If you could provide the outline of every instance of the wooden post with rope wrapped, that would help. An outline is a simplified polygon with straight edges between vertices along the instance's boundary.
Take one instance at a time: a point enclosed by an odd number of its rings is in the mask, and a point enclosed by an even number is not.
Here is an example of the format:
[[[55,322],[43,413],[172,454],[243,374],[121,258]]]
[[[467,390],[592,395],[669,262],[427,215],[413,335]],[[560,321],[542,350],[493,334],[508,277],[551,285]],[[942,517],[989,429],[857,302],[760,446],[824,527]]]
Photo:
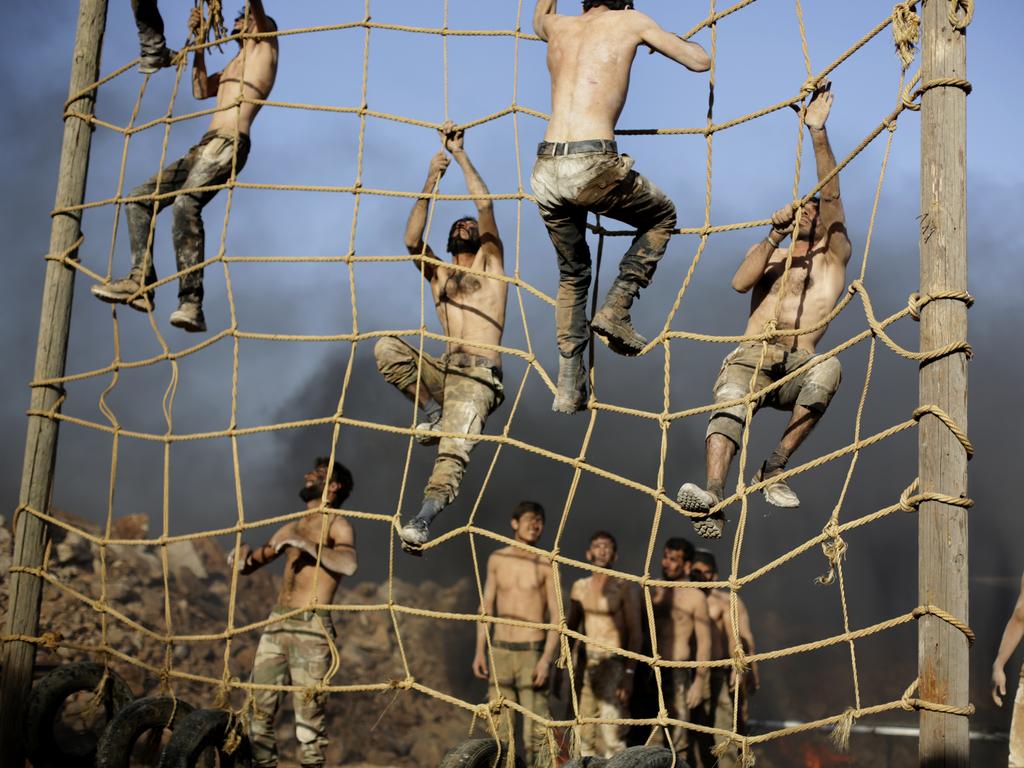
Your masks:
[[[75,273],[63,260],[75,257],[82,240],[80,210],[53,215],[35,365],[35,381],[62,377],[65,370]],[[14,527],[13,566],[35,568],[42,565],[47,532],[45,523],[35,515],[22,512],[27,508],[42,510],[48,509],[56,454],[59,420],[40,416],[29,417],[19,505]],[[24,746],[19,715],[24,709],[31,685],[37,645],[19,639],[3,642],[0,689],[0,751],[1,768],[20,768],[24,763]],[[108,0],[80,0],[67,109],[83,115],[94,115],[97,90],[89,86],[97,81]],[[66,116],[55,206],[58,210],[81,204],[84,199],[93,126],[86,119]],[[39,576],[11,569],[9,589],[10,600],[6,631],[8,636],[35,636],[38,629],[42,582]],[[31,395],[31,408],[34,413],[56,411],[63,396],[63,386],[34,386]]]
[[[920,290],[926,298],[947,291],[967,293],[966,200],[966,25],[970,18],[972,0],[932,0],[923,4],[921,145]],[[919,505],[919,602],[923,605],[936,605],[966,621],[968,616],[967,509],[932,499]],[[919,692],[922,699],[960,707],[968,702],[968,638],[939,618],[925,615],[919,621]],[[938,417],[924,416],[919,429],[919,473],[921,493],[935,492],[966,499],[968,454],[959,440]],[[920,404],[938,406],[963,430],[967,424],[967,350],[961,350],[920,365]],[[969,766],[969,724],[966,716],[920,709],[919,765],[923,766]],[[948,298],[929,302],[920,312],[920,346],[923,351],[966,340],[967,301]]]

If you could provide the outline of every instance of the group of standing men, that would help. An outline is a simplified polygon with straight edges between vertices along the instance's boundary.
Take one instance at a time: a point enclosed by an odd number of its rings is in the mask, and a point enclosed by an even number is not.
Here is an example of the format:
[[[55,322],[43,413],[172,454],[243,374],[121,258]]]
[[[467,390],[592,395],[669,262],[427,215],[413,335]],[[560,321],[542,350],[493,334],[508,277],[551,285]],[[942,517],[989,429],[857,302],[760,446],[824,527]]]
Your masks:
[[[522,731],[528,765],[547,768],[563,743],[542,721],[580,718],[586,721],[575,728],[575,750],[584,756],[610,757],[626,748],[630,730],[618,720],[657,717],[661,696],[672,719],[728,731],[745,729],[747,694],[758,688],[756,667],[737,681],[733,667],[649,666],[621,653],[657,655],[664,661],[698,663],[733,658],[739,643],[745,655],[755,652],[747,609],[737,596],[735,626],[728,592],[699,586],[718,579],[718,567],[713,553],[695,549],[687,539],[672,537],[665,542],[661,563],[664,585],[651,588],[650,598],[655,632],[650,633],[639,586],[610,574],[618,553],[615,535],[604,530],[592,533],[585,556],[594,570],[572,584],[565,624],[572,637],[569,665],[574,673],[556,675],[574,685],[549,685],[549,673],[559,656],[559,632],[537,628],[538,624],[557,624],[562,614],[549,561],[529,551],[538,545],[546,521],[542,505],[526,500],[515,508],[510,521],[516,544],[496,550],[488,559],[481,614],[489,619],[480,623],[472,668],[476,677],[492,681],[497,694],[525,709]],[[728,739],[676,725],[663,734],[659,729],[640,729],[638,741],[666,740],[696,768],[739,765],[735,745],[724,745],[715,756],[711,750]],[[512,739],[512,710],[506,707],[505,737]],[[550,691],[563,711],[552,716],[549,696]]]

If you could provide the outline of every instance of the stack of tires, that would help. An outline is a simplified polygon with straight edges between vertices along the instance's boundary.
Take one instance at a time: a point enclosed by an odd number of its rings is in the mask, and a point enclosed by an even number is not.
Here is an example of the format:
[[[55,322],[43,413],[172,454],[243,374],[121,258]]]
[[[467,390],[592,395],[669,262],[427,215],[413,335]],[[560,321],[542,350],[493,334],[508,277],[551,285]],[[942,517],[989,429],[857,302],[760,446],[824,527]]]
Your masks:
[[[611,758],[583,757],[572,760],[563,768],[688,768],[687,762],[667,748],[656,746],[641,746],[627,749]],[[506,768],[506,745],[492,739],[471,739],[449,750],[442,760],[439,768]],[[515,759],[516,768],[524,768],[524,761],[517,755]]]
[[[190,768],[211,763],[215,753],[222,768],[234,768],[248,764],[248,743],[243,739],[239,747],[228,754],[223,749],[230,726],[230,712],[214,709],[195,709],[184,700],[165,697],[136,698],[127,683],[112,670],[99,663],[82,662],[64,665],[43,676],[33,687],[25,717],[25,734],[28,757],[36,768],[128,768],[133,751],[144,738],[157,747],[165,730],[171,730],[171,735],[159,756],[159,768]],[[73,743],[55,737],[54,728],[63,706],[74,694],[95,692],[106,716],[104,725],[98,726],[91,739]]]

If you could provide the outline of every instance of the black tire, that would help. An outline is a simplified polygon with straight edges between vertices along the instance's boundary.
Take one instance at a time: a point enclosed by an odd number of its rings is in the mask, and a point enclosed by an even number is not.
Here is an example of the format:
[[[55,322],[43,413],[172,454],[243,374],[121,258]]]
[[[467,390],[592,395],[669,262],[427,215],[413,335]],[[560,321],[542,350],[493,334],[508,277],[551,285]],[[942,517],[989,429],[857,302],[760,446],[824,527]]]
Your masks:
[[[627,749],[612,758],[605,764],[605,768],[674,768],[688,768],[688,764],[682,756],[677,754],[673,763],[673,754],[670,749],[660,746],[639,746]]]
[[[73,694],[95,690],[104,677],[105,669],[103,663],[79,662],[60,666],[41,678],[33,687],[25,714],[24,730],[28,755],[35,768],[90,768],[94,765],[97,744],[103,734],[95,734],[97,739],[89,744],[70,744],[54,736],[55,721],[62,705]],[[126,682],[112,670],[106,670],[108,675],[102,695],[102,702],[108,723],[133,700],[134,696]]]
[[[96,768],[129,768],[132,752],[139,739],[148,732],[160,732],[166,728],[175,729],[194,708],[182,699],[175,700],[168,697],[149,697],[136,700],[120,711],[110,722],[97,746],[95,764]]]
[[[593,756],[587,757],[580,757],[570,761],[562,768],[606,768],[608,763],[607,759]]]
[[[192,768],[203,763],[203,753],[208,749],[216,750],[219,760],[220,768],[243,768],[251,763],[250,752],[247,737],[243,734],[240,745],[229,755],[222,750],[231,722],[230,712],[218,709],[200,709],[192,712],[177,724],[161,756],[159,768]]]
[[[503,768],[507,746],[490,738],[481,738],[466,741],[449,750],[442,759],[438,768]],[[515,764],[517,768],[525,768],[525,763],[520,755],[516,755]]]

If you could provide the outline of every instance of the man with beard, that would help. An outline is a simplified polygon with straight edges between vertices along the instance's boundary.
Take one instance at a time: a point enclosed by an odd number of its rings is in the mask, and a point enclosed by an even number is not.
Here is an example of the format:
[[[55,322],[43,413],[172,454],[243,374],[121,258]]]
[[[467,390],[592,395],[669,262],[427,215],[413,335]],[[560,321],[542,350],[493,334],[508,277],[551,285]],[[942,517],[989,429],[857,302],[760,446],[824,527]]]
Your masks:
[[[742,600],[737,596],[737,624],[735,633],[731,613],[729,591],[717,588],[708,591],[707,596],[711,633],[711,659],[716,660],[733,658],[738,635],[744,654],[754,654],[755,648],[748,612]],[[701,706],[694,712],[694,721],[726,731],[733,731],[735,672],[733,668],[716,667],[711,669],[708,688]],[[740,759],[735,743],[731,742],[720,757],[715,758],[711,750],[719,743],[726,740],[724,736],[701,733],[695,737],[698,768],[739,768]],[[691,580],[699,582],[711,582],[720,580],[715,556],[707,550],[698,549],[694,555],[690,571]],[[746,733],[747,697],[756,691],[759,685],[756,664],[751,664],[750,669],[740,684],[740,702],[736,726],[738,734]]]
[[[633,168],[633,159],[618,153],[614,130],[628,93],[632,65],[637,50],[642,44],[695,72],[708,71],[711,59],[703,48],[661,28],[652,18],[633,9],[633,0],[583,0],[583,14],[575,16],[557,14],[557,0],[538,0],[533,17],[534,32],[548,45],[547,60],[552,86],[552,114],[530,180],[540,213],[555,249],[560,276],[556,304],[556,331],[559,354],[559,377],[553,410],[571,414],[584,408],[589,394],[583,356],[591,330],[605,338],[614,353],[637,356],[648,343],[633,327],[629,311],[641,288],[648,286],[676,225],[676,209],[670,198]],[[591,254],[585,239],[588,212],[624,221],[638,232],[619,265],[619,272],[602,305],[587,325],[587,303],[591,280]]]
[[[263,685],[297,685],[306,689],[292,694],[298,744],[298,759],[301,766],[323,766],[328,739],[325,727],[324,694],[313,692],[313,687],[323,682],[332,660],[335,633],[330,612],[316,606],[332,603],[341,578],[354,574],[357,567],[354,530],[346,518],[329,512],[343,503],[353,488],[352,473],[338,462],[331,467],[328,458],[317,458],[314,470],[306,474],[300,495],[310,513],[279,528],[265,545],[253,550],[243,543],[228,555],[228,563],[245,576],[284,555],[286,559],[282,584],[277,603],[269,617],[282,617],[264,629],[255,654],[251,681]],[[282,692],[257,688],[254,692],[255,711],[250,726],[253,766],[268,768],[278,765],[274,723]]]
[[[477,678],[488,680],[491,672],[501,696],[520,705],[540,718],[551,719],[547,700],[549,669],[558,649],[558,633],[552,630],[495,623],[490,648],[494,669],[489,668],[487,652],[487,640],[490,621],[478,624],[476,650],[471,669]],[[481,615],[522,622],[557,624],[561,615],[549,559],[511,544],[495,552],[488,557]],[[536,547],[544,528],[545,514],[541,504],[523,500],[514,509],[511,522],[515,542],[527,547]],[[548,768],[551,764],[548,730],[529,717],[523,716],[523,737],[528,765],[537,768]],[[502,739],[510,743],[514,737],[513,709],[502,707]]]
[[[659,587],[652,588],[651,598],[653,603],[658,655],[668,661],[689,661],[692,655],[697,662],[708,662],[711,657],[711,633],[707,599],[703,590],[693,587]],[[677,720],[692,722],[691,713],[701,704],[709,672],[708,666],[694,670],[687,668],[662,668],[663,690],[670,717]],[[664,580],[682,584],[689,579],[694,549],[689,541],[676,537],[666,540],[661,563]],[[677,754],[685,756],[690,745],[689,730],[682,726],[671,726],[668,731],[672,747]]]
[[[596,571],[589,576],[576,580],[571,587],[567,628],[574,631],[582,625],[587,638],[585,650],[586,662],[579,702],[579,717],[624,720],[629,717],[628,706],[634,687],[636,661],[619,656],[613,649],[622,649],[637,653],[641,651],[642,639],[640,603],[636,588],[627,582]],[[594,724],[589,723],[578,726],[578,742],[580,755],[608,758],[626,748],[626,726],[612,723]],[[617,553],[617,543],[613,535],[606,531],[597,531],[592,535],[586,554],[586,560],[597,568],[608,569],[614,564]]]
[[[745,333],[750,338],[775,328],[780,333],[766,342],[745,341],[725,358],[714,386],[714,399],[721,407],[712,413],[706,437],[706,487],[686,482],[676,496],[683,509],[701,515],[692,520],[698,534],[707,538],[720,537],[726,521],[721,510],[714,509],[724,497],[725,484],[732,459],[742,440],[747,410],[746,404],[735,402],[788,376],[795,375],[754,402],[754,410],[764,405],[793,412],[779,444],[763,464],[754,481],[769,480],[783,472],[792,453],[803,443],[826,410],[839,385],[842,370],[837,357],[816,361],[815,348],[828,327],[820,324],[830,314],[845,286],[846,267],[851,253],[837,173],[822,187],[820,196],[805,203],[800,221],[795,223],[792,204],[772,215],[772,228],[768,236],[750,248],[732,279],[732,287],[743,294],[753,289],[750,314]],[[810,132],[820,183],[837,167],[825,128],[832,103],[829,81],[819,84],[803,117]],[[764,497],[773,506],[792,508],[799,506],[799,498],[783,479],[763,486]],[[781,242],[794,232],[790,249],[780,249]]]
[[[157,280],[152,251],[154,216],[173,203],[173,241],[179,278],[179,307],[169,317],[170,324],[189,332],[205,332],[206,326],[203,310],[203,269],[200,265],[205,259],[205,234],[201,211],[219,190],[199,190],[222,185],[242,171],[250,151],[250,130],[261,104],[240,99],[267,100],[277,74],[278,48],[276,36],[237,40],[240,51],[219,74],[207,74],[204,49],[195,50],[192,80],[194,99],[217,98],[207,134],[183,156],[130,192],[126,207],[132,262],[128,275],[108,283],[93,284],[92,294],[105,302],[126,304],[137,311],[148,312],[156,306],[153,285]],[[144,51],[143,66],[162,66],[169,52],[153,24],[160,18],[154,1],[140,0],[134,5]],[[261,0],[249,0],[247,14],[244,9],[237,17],[232,30],[235,35],[274,32],[277,28],[274,20],[265,13]],[[196,30],[202,21],[199,9],[193,8],[189,23]],[[178,192],[192,190],[154,200],[152,196]]]
[[[1002,707],[1003,698],[1006,694],[1006,679],[1005,668],[1024,635],[1024,577],[1022,577],[1020,590],[1013,610],[1004,629],[996,658],[993,663],[991,676],[992,688],[992,698],[997,706]],[[1008,768],[1024,768],[1024,666],[1019,677],[1013,708],[1009,739],[1009,749]]]
[[[421,510],[399,530],[403,548],[415,554],[429,538],[429,526],[443,508],[456,499],[476,436],[481,433],[488,417],[503,401],[501,358],[497,348],[503,335],[508,282],[483,276],[503,276],[503,250],[488,189],[465,150],[463,132],[447,121],[440,130],[443,149],[432,158],[421,198],[417,200],[406,224],[405,243],[414,265],[428,282],[442,330],[449,339],[446,354],[439,358],[423,353],[396,337],[382,337],[375,346],[376,364],[383,377],[420,407],[426,418],[417,428],[416,441],[422,445],[439,445],[432,473],[425,487]],[[439,264],[430,246],[423,240],[428,214],[428,200],[450,163],[444,150],[450,152],[462,169],[469,194],[476,196],[477,218],[465,217],[453,222],[446,246],[456,265],[473,271],[464,271]],[[438,437],[436,432],[453,433],[460,437]]]

